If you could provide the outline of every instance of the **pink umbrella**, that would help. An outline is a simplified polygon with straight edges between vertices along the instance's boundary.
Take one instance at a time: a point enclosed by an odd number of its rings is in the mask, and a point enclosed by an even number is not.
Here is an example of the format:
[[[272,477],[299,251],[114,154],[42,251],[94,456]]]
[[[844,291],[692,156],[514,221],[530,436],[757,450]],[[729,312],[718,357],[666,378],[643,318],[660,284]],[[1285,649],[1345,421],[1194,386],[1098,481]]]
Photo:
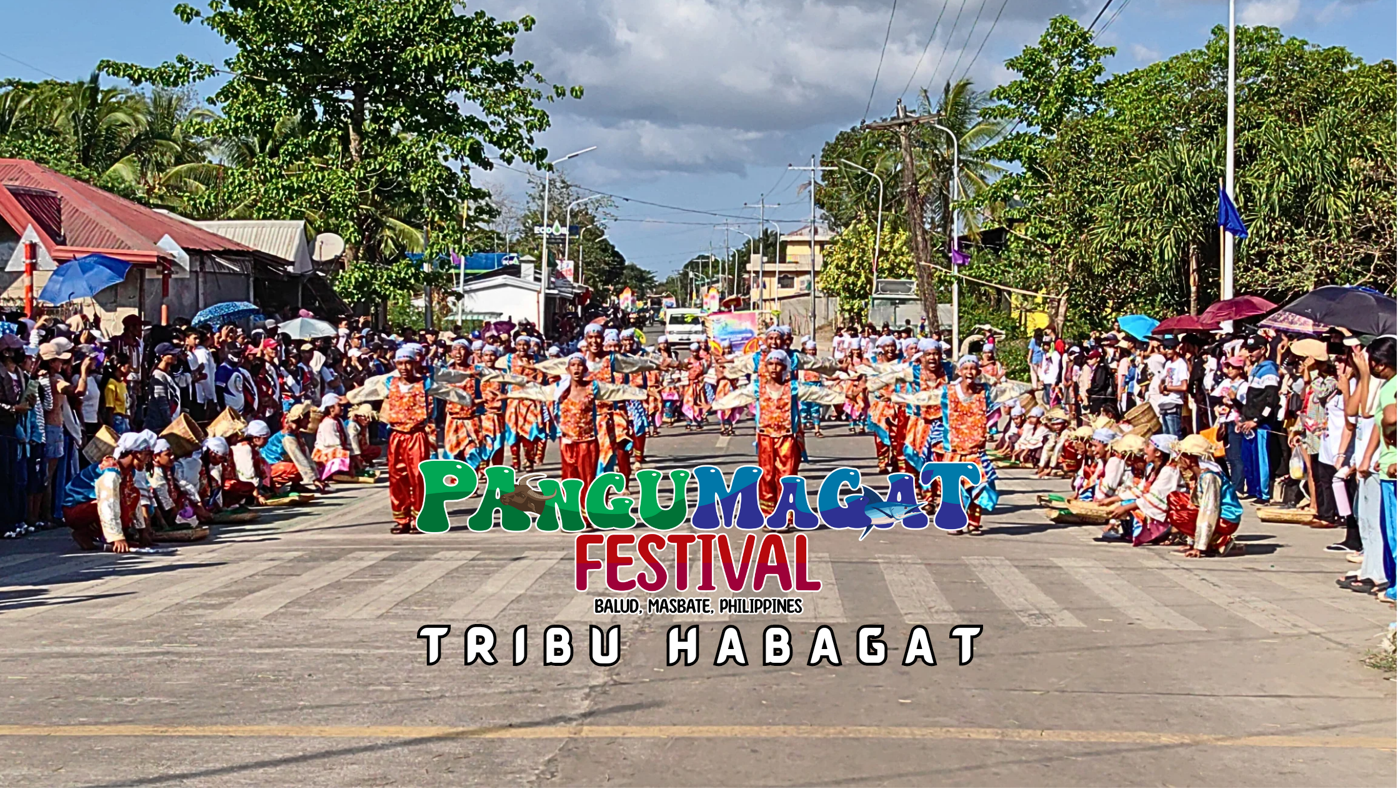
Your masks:
[[[1151,332],[1156,335],[1161,335],[1200,332],[1211,332],[1219,329],[1220,325],[1214,322],[1206,321],[1199,317],[1192,315],[1183,315],[1170,318],[1157,325]]]
[[[1204,322],[1220,322],[1243,319],[1266,313],[1275,309],[1277,305],[1258,296],[1246,295],[1216,302],[1205,309],[1199,318]]]

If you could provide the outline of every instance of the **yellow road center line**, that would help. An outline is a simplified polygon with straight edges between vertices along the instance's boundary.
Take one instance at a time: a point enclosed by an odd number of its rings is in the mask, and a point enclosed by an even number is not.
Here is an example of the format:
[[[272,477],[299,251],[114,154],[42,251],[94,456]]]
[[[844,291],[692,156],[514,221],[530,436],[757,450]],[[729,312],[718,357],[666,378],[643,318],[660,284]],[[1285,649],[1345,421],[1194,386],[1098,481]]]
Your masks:
[[[172,737],[179,738],[224,737],[399,739],[625,739],[716,738],[951,740],[985,740],[1002,741],[1282,748],[1326,748],[1396,750],[1396,738],[1379,737],[1337,737],[1269,735],[1245,736],[1118,731],[935,727],[834,726],[608,726],[462,727],[432,726],[178,725],[109,724],[77,725],[10,725],[0,725],[0,737]]]

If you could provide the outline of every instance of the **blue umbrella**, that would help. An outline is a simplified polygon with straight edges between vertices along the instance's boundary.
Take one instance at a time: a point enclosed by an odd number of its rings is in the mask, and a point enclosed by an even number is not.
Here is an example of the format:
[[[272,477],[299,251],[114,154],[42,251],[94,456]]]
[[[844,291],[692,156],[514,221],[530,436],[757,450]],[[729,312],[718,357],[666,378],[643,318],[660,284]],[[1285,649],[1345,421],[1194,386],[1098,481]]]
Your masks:
[[[1146,341],[1160,321],[1141,314],[1118,317],[1117,324],[1122,330],[1140,341]]]
[[[241,320],[261,313],[261,308],[251,303],[244,301],[230,301],[213,305],[202,310],[195,315],[192,321],[193,325],[213,325],[219,322]]]
[[[90,254],[62,264],[55,269],[38,297],[42,301],[57,305],[84,298],[93,298],[98,292],[124,281],[131,264],[102,254]]]

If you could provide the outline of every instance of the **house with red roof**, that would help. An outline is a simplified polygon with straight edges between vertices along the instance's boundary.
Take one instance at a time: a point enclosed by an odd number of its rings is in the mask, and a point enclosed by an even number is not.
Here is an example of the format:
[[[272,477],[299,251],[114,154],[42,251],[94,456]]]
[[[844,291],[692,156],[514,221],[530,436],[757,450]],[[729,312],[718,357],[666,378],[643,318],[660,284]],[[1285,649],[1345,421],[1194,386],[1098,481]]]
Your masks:
[[[11,308],[22,304],[26,283],[26,254],[33,262],[33,291],[37,296],[58,264],[92,253],[101,253],[133,264],[125,281],[98,294],[95,306],[105,323],[117,324],[127,314],[136,313],[159,323],[164,305],[170,319],[192,316],[203,307],[224,301],[255,300],[255,280],[285,282],[293,263],[170,214],[156,211],[28,160],[0,158],[0,302]],[[82,304],[89,313],[94,305]]]

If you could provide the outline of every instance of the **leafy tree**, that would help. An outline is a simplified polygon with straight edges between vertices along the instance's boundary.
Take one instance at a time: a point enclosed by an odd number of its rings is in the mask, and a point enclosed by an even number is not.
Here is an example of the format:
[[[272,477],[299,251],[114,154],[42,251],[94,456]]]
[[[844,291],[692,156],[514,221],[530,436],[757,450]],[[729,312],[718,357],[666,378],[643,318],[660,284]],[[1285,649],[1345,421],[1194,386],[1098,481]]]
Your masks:
[[[408,227],[428,225],[432,249],[444,249],[461,241],[460,203],[484,200],[489,194],[472,184],[469,167],[489,169],[493,150],[502,160],[544,164],[548,152],[535,144],[535,135],[548,128],[548,116],[539,102],[581,95],[581,88],[547,87],[530,62],[511,59],[517,35],[533,28],[533,18],[501,22],[481,11],[465,13],[456,0],[241,0],[208,0],[202,10],[183,3],[174,9],[183,22],[204,24],[237,50],[218,67],[182,56],[154,68],[103,60],[99,68],[137,83],[180,88],[220,74],[229,76],[210,101],[222,113],[205,124],[207,135],[223,140],[259,140],[290,117],[297,119],[299,134],[281,139],[274,153],[266,144],[249,150],[253,155],[220,183],[221,201],[256,216],[317,216],[320,228],[346,236],[348,261],[389,262],[404,248]]]
[[[872,289],[872,267],[874,251],[875,227],[873,222],[861,221],[847,227],[837,234],[825,250],[824,265],[817,278],[818,286],[823,292],[837,297],[841,312],[845,315],[864,320],[868,310]],[[914,261],[909,246],[909,232],[903,228],[885,224],[881,229],[879,266],[879,279],[906,279],[912,277]]]

